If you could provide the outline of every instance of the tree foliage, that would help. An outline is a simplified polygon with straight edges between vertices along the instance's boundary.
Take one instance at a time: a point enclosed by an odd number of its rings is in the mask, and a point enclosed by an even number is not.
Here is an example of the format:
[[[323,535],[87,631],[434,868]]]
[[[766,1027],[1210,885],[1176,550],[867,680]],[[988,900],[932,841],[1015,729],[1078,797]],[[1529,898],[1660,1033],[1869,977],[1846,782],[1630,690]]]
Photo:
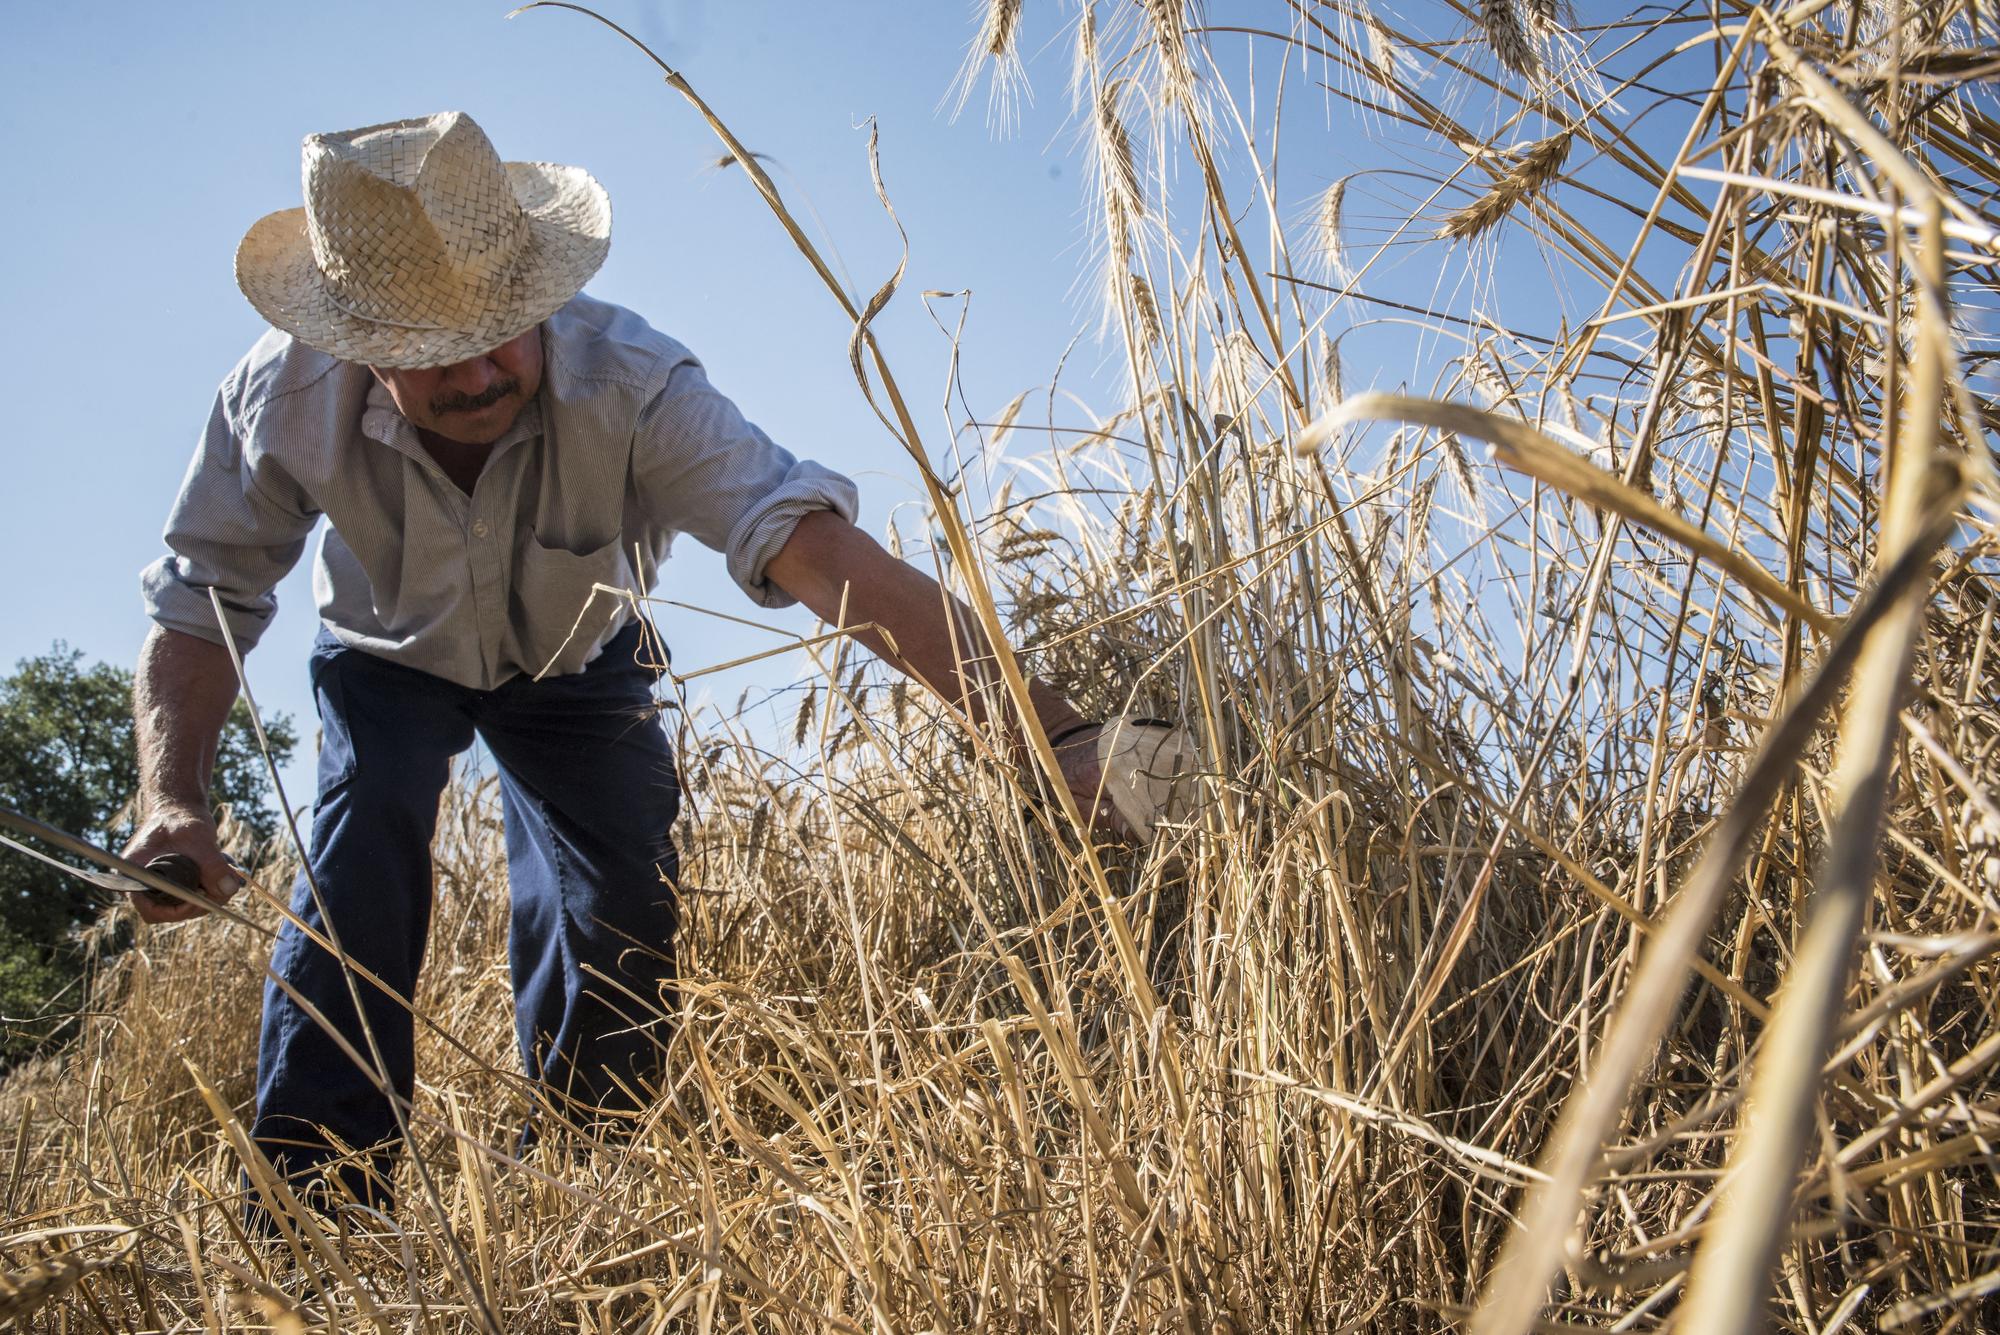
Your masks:
[[[130,671],[111,664],[84,665],[82,653],[59,642],[47,654],[17,662],[15,673],[0,680],[0,802],[29,816],[115,850],[129,837],[138,778]],[[87,961],[78,934],[108,906],[108,895],[17,853],[0,849],[0,1069],[13,1064],[65,1030]],[[269,802],[269,786],[246,705],[237,701],[221,739],[210,795],[262,840],[274,835],[280,815]],[[290,758],[297,738],[287,717],[266,720],[266,732],[279,764]]]

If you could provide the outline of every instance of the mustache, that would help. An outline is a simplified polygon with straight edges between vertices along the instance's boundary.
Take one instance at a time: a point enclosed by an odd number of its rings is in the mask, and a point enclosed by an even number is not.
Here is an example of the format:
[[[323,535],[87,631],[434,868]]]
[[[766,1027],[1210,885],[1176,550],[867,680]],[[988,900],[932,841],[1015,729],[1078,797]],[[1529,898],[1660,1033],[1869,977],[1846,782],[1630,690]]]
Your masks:
[[[515,394],[520,390],[518,378],[508,377],[489,386],[487,390],[475,395],[456,394],[435,396],[428,405],[433,416],[440,416],[451,413],[479,411]]]

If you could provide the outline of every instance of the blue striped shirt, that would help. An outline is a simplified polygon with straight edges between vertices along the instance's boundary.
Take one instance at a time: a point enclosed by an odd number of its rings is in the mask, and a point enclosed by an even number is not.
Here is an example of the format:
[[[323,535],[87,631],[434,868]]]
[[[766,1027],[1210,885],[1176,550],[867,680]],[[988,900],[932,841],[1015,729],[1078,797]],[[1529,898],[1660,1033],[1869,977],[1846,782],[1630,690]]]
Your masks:
[[[260,340],[224,381],[164,532],[169,552],[142,572],[146,611],[160,626],[219,642],[208,589],[216,589],[239,647],[253,646],[277,609],[272,589],[297,562],[319,517],[327,517],[313,576],[321,620],[342,643],[476,689],[490,689],[520,673],[579,671],[630,618],[626,601],[591,592],[596,584],[649,593],[675,534],[684,532],[724,554],[731,577],[760,606],[793,602],[765,573],[804,513],[824,508],[854,519],[858,494],[850,479],[779,448],[713,387],[691,352],[623,308],[579,295],[542,325],[544,372],[539,394],[497,443],[469,496],[446,476],[367,368],[339,361],[273,330]]]

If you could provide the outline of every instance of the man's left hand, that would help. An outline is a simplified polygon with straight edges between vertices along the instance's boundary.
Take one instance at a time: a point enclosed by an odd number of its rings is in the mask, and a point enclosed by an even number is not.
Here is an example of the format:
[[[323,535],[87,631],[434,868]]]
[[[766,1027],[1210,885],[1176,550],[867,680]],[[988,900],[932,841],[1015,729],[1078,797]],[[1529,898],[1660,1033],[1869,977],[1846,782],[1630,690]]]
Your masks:
[[[1068,737],[1054,750],[1065,783],[1082,814],[1088,820],[1097,839],[1129,841],[1135,837],[1133,830],[1118,812],[1110,796],[1099,759],[1099,740],[1103,729],[1100,724]]]

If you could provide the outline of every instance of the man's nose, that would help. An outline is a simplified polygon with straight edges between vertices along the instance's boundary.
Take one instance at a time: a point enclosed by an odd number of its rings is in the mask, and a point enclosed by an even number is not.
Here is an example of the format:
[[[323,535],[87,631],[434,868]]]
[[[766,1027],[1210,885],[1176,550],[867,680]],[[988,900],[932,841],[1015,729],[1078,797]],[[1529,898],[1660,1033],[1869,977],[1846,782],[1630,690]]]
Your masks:
[[[483,393],[501,377],[501,371],[488,355],[480,355],[452,365],[446,368],[443,380],[444,389],[470,397]]]

